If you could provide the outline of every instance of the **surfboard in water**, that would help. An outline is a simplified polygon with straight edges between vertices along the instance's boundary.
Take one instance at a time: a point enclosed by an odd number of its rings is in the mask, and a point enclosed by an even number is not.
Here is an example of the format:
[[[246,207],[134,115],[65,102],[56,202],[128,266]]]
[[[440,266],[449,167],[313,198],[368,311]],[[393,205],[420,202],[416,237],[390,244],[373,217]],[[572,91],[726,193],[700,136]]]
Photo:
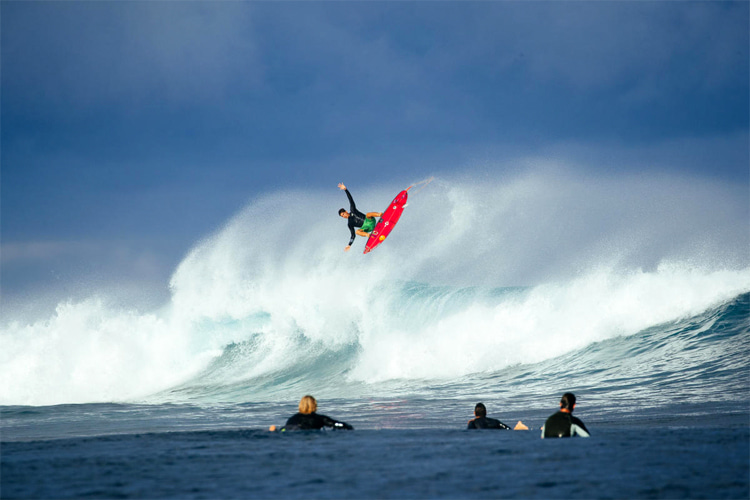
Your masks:
[[[383,213],[379,221],[371,233],[368,239],[363,253],[366,254],[376,247],[386,239],[395,226],[399,219],[407,202],[409,188],[400,192],[393,200],[388,207]]]

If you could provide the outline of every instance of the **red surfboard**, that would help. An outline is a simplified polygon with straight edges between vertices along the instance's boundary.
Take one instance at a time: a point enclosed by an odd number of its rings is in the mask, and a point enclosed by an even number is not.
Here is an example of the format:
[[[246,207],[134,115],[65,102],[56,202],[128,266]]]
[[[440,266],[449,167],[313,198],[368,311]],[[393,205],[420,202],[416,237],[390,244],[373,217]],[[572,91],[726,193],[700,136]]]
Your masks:
[[[408,194],[408,189],[400,192],[393,200],[388,207],[383,213],[379,221],[371,233],[368,239],[363,253],[366,254],[372,250],[385,240],[395,226],[399,219],[407,202]]]

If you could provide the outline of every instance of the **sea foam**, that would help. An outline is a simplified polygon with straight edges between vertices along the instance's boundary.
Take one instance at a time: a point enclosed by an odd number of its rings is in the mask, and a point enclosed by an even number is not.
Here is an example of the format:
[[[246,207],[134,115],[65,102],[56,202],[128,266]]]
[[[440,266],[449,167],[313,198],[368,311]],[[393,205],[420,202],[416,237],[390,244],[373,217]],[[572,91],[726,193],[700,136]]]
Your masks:
[[[148,312],[125,310],[99,297],[74,303],[62,300],[53,316],[30,323],[6,322],[0,334],[0,404],[43,404],[133,400],[183,384],[219,386],[282,374],[301,366],[321,367],[321,359],[341,359],[340,375],[350,381],[366,383],[395,379],[447,379],[548,359],[614,336],[631,335],[647,327],[692,315],[750,290],[746,193],[736,186],[672,175],[591,179],[581,174],[536,169],[521,175],[491,178],[440,178],[412,198],[395,232],[374,253],[363,255],[361,237],[348,254],[343,251],[350,234],[335,212],[346,203],[343,193],[306,191],[272,193],[255,200],[213,234],[198,243],[175,270],[170,283],[172,299],[161,308]],[[351,190],[361,211],[380,210],[403,186],[385,185]],[[219,359],[225,359],[220,370],[209,369]]]

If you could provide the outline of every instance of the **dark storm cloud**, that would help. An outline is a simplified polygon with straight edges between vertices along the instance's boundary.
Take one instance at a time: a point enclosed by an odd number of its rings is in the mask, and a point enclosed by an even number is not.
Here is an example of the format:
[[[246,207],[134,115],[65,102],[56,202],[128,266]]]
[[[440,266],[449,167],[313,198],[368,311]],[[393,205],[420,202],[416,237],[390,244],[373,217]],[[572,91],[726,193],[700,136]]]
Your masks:
[[[362,184],[385,178],[413,180],[426,172],[452,171],[473,162],[542,154],[585,158],[606,171],[690,170],[691,174],[717,176],[730,182],[748,182],[748,2],[1,2],[2,95],[2,246],[13,245],[7,255],[24,256],[23,248],[52,250],[58,260],[85,243],[86,256],[129,245],[170,253],[169,262],[179,258],[191,242],[217,226],[257,193],[285,187],[329,187],[342,180]],[[33,251],[29,256],[42,261],[48,253]]]

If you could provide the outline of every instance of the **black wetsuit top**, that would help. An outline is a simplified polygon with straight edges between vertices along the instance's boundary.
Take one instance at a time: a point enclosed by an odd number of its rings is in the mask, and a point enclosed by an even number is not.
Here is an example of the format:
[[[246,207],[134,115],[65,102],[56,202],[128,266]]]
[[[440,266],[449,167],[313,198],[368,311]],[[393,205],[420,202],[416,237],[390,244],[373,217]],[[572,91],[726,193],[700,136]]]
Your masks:
[[[323,415],[314,412],[307,414],[297,413],[288,419],[285,426],[282,430],[318,430],[324,427],[330,427],[340,429],[353,430],[352,426],[343,422],[340,422]]]
[[[496,419],[485,417],[477,417],[476,419],[470,420],[468,424],[467,429],[503,429],[510,430],[511,428],[503,423]]]
[[[543,437],[548,438],[562,437],[583,436],[588,437],[590,433],[581,420],[566,412],[558,411],[547,419],[545,423]],[[579,432],[581,429],[583,433]]]
[[[366,215],[358,210],[355,205],[355,203],[347,188],[345,191],[350,203],[350,209],[349,211],[350,215],[348,219],[348,226],[351,233],[351,237],[349,242],[349,246],[351,246],[355,240],[356,236],[355,228],[360,228],[365,223]]]

